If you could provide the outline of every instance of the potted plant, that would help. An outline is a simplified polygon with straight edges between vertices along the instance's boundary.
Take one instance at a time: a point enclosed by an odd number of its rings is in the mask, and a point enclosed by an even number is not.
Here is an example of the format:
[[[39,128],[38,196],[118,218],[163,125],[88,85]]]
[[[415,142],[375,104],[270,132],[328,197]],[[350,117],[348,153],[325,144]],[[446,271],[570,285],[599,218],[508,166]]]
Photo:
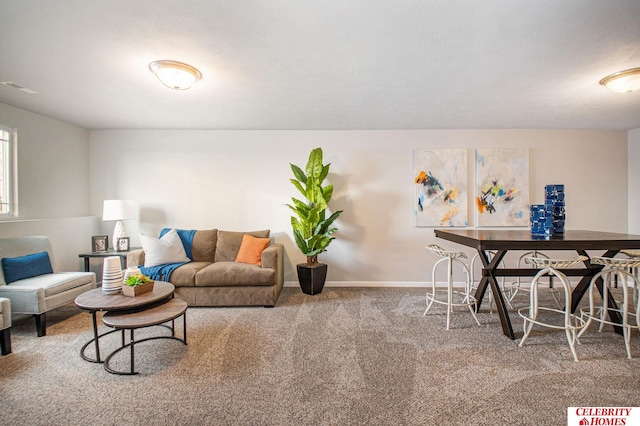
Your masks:
[[[333,191],[333,185],[321,186],[329,172],[330,163],[323,165],[323,152],[321,148],[316,148],[311,151],[305,170],[293,164],[290,165],[295,178],[290,180],[302,195],[304,200],[292,197],[292,204],[286,204],[296,215],[290,218],[296,245],[307,258],[306,263],[297,265],[298,278],[303,292],[312,295],[321,292],[325,282],[328,265],[318,262],[318,255],[326,251],[328,246],[335,238],[331,235],[338,230],[331,225],[343,211],[337,211],[326,218],[328,205]]]
[[[135,297],[137,295],[149,292],[153,290],[154,285],[154,281],[147,276],[142,274],[136,274],[127,277],[124,281],[124,286],[123,284],[122,291],[123,295]]]

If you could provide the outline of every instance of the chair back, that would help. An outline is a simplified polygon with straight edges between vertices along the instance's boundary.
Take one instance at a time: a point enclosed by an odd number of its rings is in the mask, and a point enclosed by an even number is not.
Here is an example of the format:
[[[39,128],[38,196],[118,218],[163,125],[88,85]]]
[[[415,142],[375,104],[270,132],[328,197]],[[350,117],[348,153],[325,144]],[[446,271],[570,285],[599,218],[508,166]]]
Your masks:
[[[48,254],[54,274],[56,271],[55,261],[52,246],[48,237],[44,236],[26,236],[24,237],[19,237],[0,239],[0,263],[2,258],[12,258],[36,253],[45,252],[49,253]],[[0,285],[6,285],[3,269],[0,266]]]

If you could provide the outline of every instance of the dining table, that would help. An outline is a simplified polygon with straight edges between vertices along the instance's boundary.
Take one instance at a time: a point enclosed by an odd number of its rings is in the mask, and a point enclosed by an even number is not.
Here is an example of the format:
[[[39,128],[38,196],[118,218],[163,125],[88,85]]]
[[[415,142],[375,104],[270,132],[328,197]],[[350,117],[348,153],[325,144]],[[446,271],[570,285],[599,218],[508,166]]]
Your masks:
[[[475,249],[482,263],[482,275],[475,291],[476,311],[480,309],[487,287],[491,288],[504,334],[512,340],[516,339],[507,308],[505,297],[498,283],[497,277],[532,277],[540,270],[533,268],[515,268],[505,267],[503,260],[509,251],[572,251],[588,258],[576,267],[558,270],[569,277],[582,277],[572,291],[571,300],[571,311],[575,312],[582,298],[590,286],[592,277],[602,270],[603,266],[591,263],[592,256],[613,257],[622,250],[640,248],[640,235],[589,230],[567,230],[563,233],[545,237],[533,236],[529,229],[443,229],[434,229],[435,237]],[[613,297],[608,297],[609,316],[612,321],[621,323],[620,314],[615,311],[617,304]],[[602,280],[598,279],[595,283],[601,295],[603,290]],[[622,334],[622,327],[614,327],[617,333]]]

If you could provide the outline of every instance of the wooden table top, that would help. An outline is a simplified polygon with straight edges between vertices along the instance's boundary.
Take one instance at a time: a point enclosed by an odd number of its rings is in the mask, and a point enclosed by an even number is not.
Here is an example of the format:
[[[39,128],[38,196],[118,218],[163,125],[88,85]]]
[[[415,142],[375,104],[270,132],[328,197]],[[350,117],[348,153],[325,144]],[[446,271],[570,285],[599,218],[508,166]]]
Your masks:
[[[146,306],[170,297],[173,293],[175,288],[173,284],[161,281],[155,281],[153,291],[133,297],[125,296],[120,293],[114,294],[107,294],[103,292],[101,288],[92,289],[78,296],[75,300],[76,306],[82,309],[92,311],[115,311],[130,310]]]
[[[188,306],[186,302],[180,299],[174,298],[163,304],[137,312],[131,313],[123,313],[111,311],[107,312],[103,317],[103,321],[105,325],[118,329],[133,329],[151,326],[161,324],[179,317],[185,312]]]
[[[564,234],[543,238],[532,236],[529,229],[516,230],[506,229],[436,229],[434,232],[437,237],[481,250],[610,250],[615,250],[640,248],[640,235],[584,230],[567,230]]]

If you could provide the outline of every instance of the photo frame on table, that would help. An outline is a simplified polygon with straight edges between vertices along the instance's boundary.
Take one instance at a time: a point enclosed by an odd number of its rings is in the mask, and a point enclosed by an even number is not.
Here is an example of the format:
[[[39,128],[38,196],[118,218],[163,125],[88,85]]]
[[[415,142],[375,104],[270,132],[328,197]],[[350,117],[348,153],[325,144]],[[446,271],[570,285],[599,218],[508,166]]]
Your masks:
[[[129,251],[130,249],[130,237],[121,237],[117,239],[115,247],[117,252],[122,252]]]
[[[92,236],[92,252],[97,253],[103,253],[108,252],[108,236],[106,235],[102,235],[98,236]]]

